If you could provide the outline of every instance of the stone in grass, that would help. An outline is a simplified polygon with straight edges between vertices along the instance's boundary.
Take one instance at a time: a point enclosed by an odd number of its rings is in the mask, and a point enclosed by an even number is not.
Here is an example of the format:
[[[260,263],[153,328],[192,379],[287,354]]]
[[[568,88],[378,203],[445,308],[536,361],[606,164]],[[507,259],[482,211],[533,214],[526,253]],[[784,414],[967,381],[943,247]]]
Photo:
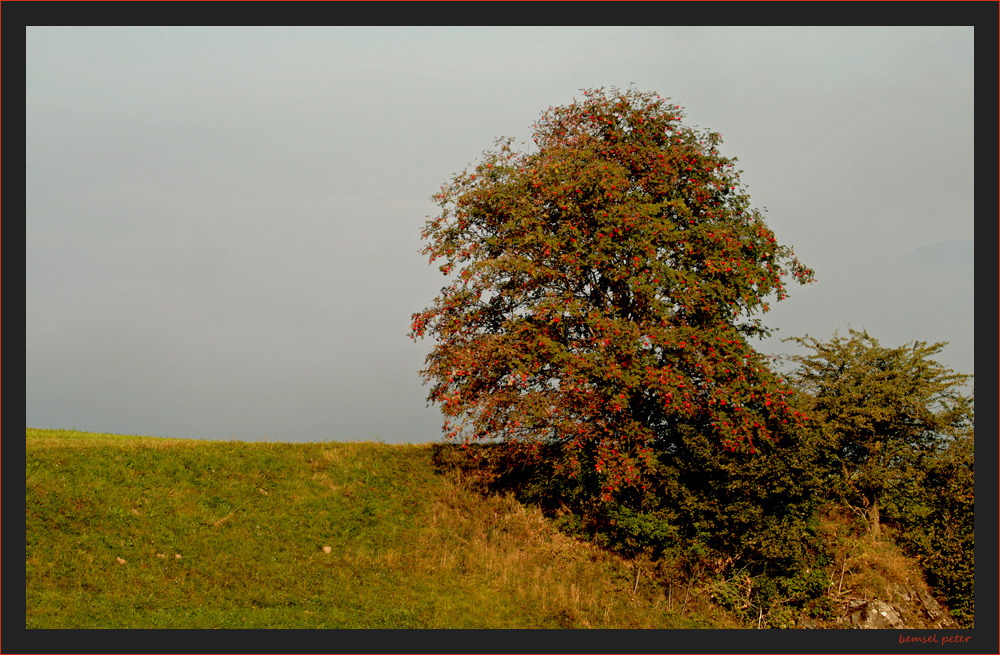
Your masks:
[[[852,614],[851,619],[855,626],[860,629],[883,629],[900,627],[904,622],[892,606],[880,600],[872,600],[859,610]]]

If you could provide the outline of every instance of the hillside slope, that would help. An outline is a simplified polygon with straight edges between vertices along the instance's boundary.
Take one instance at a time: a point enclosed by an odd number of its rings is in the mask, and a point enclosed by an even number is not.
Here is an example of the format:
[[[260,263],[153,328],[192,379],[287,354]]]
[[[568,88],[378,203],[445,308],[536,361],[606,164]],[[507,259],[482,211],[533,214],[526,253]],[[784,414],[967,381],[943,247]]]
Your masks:
[[[538,509],[524,506],[511,497],[484,496],[471,490],[455,473],[434,467],[434,445],[391,445],[371,443],[264,443],[199,441],[28,429],[26,433],[26,628],[628,628],[851,627],[955,628],[946,609],[936,602],[917,565],[889,541],[873,542],[858,531],[850,516],[832,510],[821,517],[821,529],[832,555],[824,616],[804,617],[775,606],[745,625],[722,607],[738,605],[752,583],[731,572],[694,579],[680,577],[669,562],[630,561],[557,531]]]
[[[695,614],[695,603],[686,603],[682,617],[680,598],[646,582],[630,562],[556,532],[539,513],[508,498],[485,498],[466,489],[453,475],[434,472],[431,446],[363,443],[272,443],[214,442],[26,429],[26,628],[654,628],[737,627],[725,614]]]

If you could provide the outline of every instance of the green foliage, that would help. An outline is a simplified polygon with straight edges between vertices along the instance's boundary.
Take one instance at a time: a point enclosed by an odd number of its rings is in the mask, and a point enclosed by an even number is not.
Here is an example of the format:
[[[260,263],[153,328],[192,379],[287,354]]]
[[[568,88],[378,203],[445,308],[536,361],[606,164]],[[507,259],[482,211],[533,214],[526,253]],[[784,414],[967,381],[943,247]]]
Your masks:
[[[767,296],[785,297],[784,276],[790,273],[801,283],[813,277],[775,237],[742,189],[734,161],[719,154],[720,135],[683,126],[679,107],[652,93],[584,90],[584,101],[549,109],[535,125],[536,153],[516,153],[506,139],[473,170],[460,173],[434,196],[442,211],[423,230],[430,262],[443,257],[442,273],[458,275],[429,308],[413,316],[411,336],[437,338],[422,375],[432,386],[428,400],[441,404],[447,437],[462,442],[501,442],[516,462],[538,461],[545,446],[554,444],[561,453],[544,452],[563,472],[609,503],[620,490],[649,488],[660,450],[678,426],[697,423],[718,450],[754,452],[785,430],[803,425],[807,419],[787,403],[791,392],[747,341],[768,331],[753,315],[768,310]]]
[[[886,515],[896,524],[898,541],[921,562],[930,584],[946,598],[953,616],[963,625],[970,627],[974,624],[974,577],[975,567],[974,506],[974,439],[971,431],[949,442],[941,453],[927,459],[920,468],[920,476],[914,486],[915,492],[906,503],[900,502]]]
[[[822,342],[809,336],[790,339],[812,350],[811,355],[790,357],[800,365],[794,377],[810,402],[810,408],[836,441],[836,466],[841,472],[835,488],[839,498],[867,516],[874,532],[879,531],[881,507],[894,500],[905,502],[907,496],[897,493],[901,489],[912,490],[924,459],[972,424],[972,400],[961,393],[961,386],[973,376],[955,373],[930,358],[946,344],[928,345],[924,342],[916,342],[897,348],[885,348],[866,333],[851,330],[849,339],[836,334],[830,342]]]
[[[616,505],[608,509],[607,519],[614,530],[614,546],[617,551],[631,557],[648,552],[661,553],[666,546],[678,543],[679,526],[674,523],[675,513],[666,509],[636,510],[626,505]]]
[[[955,373],[932,359],[945,345],[916,342],[897,348],[885,348],[865,332],[850,331],[849,339],[836,335],[827,343],[808,337],[793,340],[813,351],[811,355],[791,358],[801,364],[794,377],[808,400],[808,406],[833,440],[837,474],[829,494],[866,517],[870,529],[877,535],[883,519],[894,526],[896,538],[922,562],[928,581],[947,598],[957,619],[970,624],[973,618],[974,553],[974,400],[961,389],[973,376]]]
[[[679,444],[660,454],[657,480],[640,499],[623,494],[622,503],[642,507],[647,514],[662,516],[670,514],[673,542],[664,542],[660,550],[686,543],[700,542],[719,558],[741,563],[751,575],[786,576],[814,564],[819,551],[811,537],[824,478],[824,448],[816,433],[806,431],[786,432],[779,441],[768,443],[755,453],[742,452],[730,453],[719,452],[699,430],[689,428],[680,430]]]

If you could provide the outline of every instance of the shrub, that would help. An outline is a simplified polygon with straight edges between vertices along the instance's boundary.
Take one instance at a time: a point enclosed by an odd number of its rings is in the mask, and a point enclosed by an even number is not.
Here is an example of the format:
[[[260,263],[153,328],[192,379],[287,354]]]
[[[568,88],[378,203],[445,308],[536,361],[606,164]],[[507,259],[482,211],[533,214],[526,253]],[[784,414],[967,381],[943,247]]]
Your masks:
[[[908,553],[920,560],[929,584],[945,597],[955,619],[968,628],[974,626],[974,572],[975,566],[974,527],[974,440],[971,431],[967,435],[950,442],[941,453],[926,460],[921,468],[921,474],[914,485],[915,494],[908,502],[899,501],[891,506],[895,511],[888,516],[896,525],[899,541]]]

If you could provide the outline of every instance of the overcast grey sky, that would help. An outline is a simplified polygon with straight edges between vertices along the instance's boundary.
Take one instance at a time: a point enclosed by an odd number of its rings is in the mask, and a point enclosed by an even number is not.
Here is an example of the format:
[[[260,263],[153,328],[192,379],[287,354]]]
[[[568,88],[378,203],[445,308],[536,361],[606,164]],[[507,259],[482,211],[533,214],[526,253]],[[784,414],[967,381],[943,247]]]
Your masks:
[[[420,228],[436,208],[429,198],[447,179],[476,161],[502,135],[530,143],[530,126],[546,107],[570,103],[583,87],[614,86],[657,92],[685,108],[685,123],[722,133],[722,154],[738,157],[754,206],[767,209],[766,222],[818,276],[815,285],[797,286],[763,318],[780,332],[757,347],[767,353],[805,352],[778,339],[806,334],[828,340],[836,329],[865,329],[884,345],[949,341],[938,360],[962,373],[974,373],[973,28],[35,28],[26,30],[26,328],[27,426],[194,438],[289,441],[364,440],[423,442],[440,439],[441,417],[417,374],[433,342],[408,339],[410,315],[430,305],[445,279],[421,254]]]

